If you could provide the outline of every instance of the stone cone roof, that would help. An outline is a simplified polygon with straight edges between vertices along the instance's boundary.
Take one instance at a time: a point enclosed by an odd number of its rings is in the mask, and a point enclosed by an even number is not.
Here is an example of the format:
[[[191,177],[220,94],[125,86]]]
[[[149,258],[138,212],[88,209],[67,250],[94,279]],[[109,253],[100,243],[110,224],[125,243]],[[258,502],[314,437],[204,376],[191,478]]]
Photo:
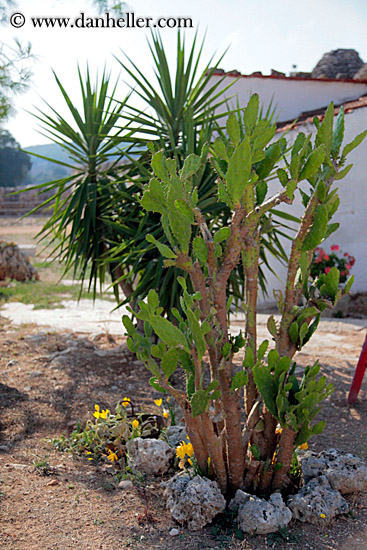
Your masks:
[[[367,80],[367,63],[363,65],[362,66],[357,72],[354,76],[353,78],[357,80]]]
[[[313,70],[311,74],[313,78],[352,79],[359,70],[363,66],[363,62],[356,50],[352,49],[338,49],[324,54]]]

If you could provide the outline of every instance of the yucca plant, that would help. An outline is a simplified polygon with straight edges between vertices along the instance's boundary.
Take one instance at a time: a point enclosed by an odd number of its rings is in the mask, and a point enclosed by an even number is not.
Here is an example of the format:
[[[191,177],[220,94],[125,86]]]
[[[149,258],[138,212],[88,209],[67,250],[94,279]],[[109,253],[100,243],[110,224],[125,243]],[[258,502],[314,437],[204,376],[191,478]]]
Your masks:
[[[71,268],[84,281],[89,266],[89,285],[96,293],[97,280],[103,283],[105,279],[106,265],[99,260],[107,251],[109,242],[112,237],[110,225],[104,222],[104,213],[113,207],[112,186],[116,179],[122,155],[115,150],[114,142],[110,137],[116,137],[121,131],[116,125],[126,100],[117,104],[114,100],[116,86],[111,88],[109,72],[103,71],[101,80],[93,85],[88,67],[84,80],[79,67],[78,72],[82,102],[82,112],[79,111],[56,75],[56,82],[69,110],[70,122],[49,105],[51,115],[39,110],[35,116],[42,123],[42,133],[69,153],[70,163],[64,163],[50,159],[46,159],[68,167],[73,173],[68,177],[35,186],[41,194],[47,192],[49,196],[37,209],[51,204],[52,213],[38,236],[43,238],[51,236],[51,243],[56,243],[53,253],[65,266],[65,272]],[[112,265],[107,266],[112,270],[116,267]]]
[[[156,288],[166,313],[180,306],[180,288],[176,280],[179,275],[184,276],[190,288],[191,283],[186,274],[176,266],[166,269],[163,265],[163,258],[146,238],[149,233],[156,239],[165,239],[160,216],[153,212],[143,212],[139,200],[144,185],[151,177],[150,161],[152,154],[161,148],[182,167],[189,154],[206,155],[208,145],[214,138],[214,132],[221,132],[220,116],[214,114],[215,109],[226,101],[220,88],[221,81],[212,84],[211,77],[221,59],[210,68],[211,58],[203,70],[199,70],[204,41],[198,46],[196,36],[188,53],[180,32],[177,36],[176,70],[172,75],[160,35],[153,33],[150,48],[155,67],[157,83],[151,83],[131,60],[120,64],[134,81],[134,90],[146,104],[146,108],[138,109],[132,105],[132,95],[120,103],[116,102],[115,87],[109,93],[109,76],[105,72],[101,83],[93,88],[88,71],[85,84],[79,70],[79,77],[84,113],[79,113],[59,80],[57,82],[71,114],[70,124],[52,108],[52,116],[42,112],[38,115],[49,137],[69,152],[74,175],[68,178],[38,186],[41,192],[50,192],[53,196],[40,206],[56,201],[52,214],[40,236],[54,235],[58,257],[65,262],[66,269],[72,267],[84,280],[89,265],[89,288],[96,292],[98,279],[103,282],[107,270],[111,275],[117,295],[119,282],[128,303],[145,297],[151,288]],[[216,173],[206,159],[201,170],[193,176],[193,183],[197,189],[199,205],[209,227],[219,228],[227,224],[231,211],[225,203],[216,200]],[[281,227],[274,227],[266,213],[262,219],[260,258],[267,265],[266,252],[284,260],[286,257],[279,238],[283,232]],[[231,275],[228,285],[228,293],[238,302],[244,298],[243,268],[241,262]],[[265,278],[260,265],[260,286],[265,290]],[[272,118],[270,110],[264,117]],[[108,159],[110,164],[108,168],[104,165]],[[121,168],[121,161],[128,162]]]
[[[83,106],[83,115],[79,113],[56,75],[56,80],[71,115],[71,122],[67,122],[49,105],[53,115],[41,111],[36,116],[41,122],[46,135],[65,149],[70,154],[70,164],[63,164],[73,169],[73,176],[33,187],[51,196],[37,208],[54,203],[52,214],[39,235],[45,237],[51,234],[56,244],[55,252],[68,270],[71,266],[83,281],[89,267],[89,288],[96,292],[98,279],[103,283],[107,267],[113,280],[118,282],[128,300],[133,300],[137,293],[140,297],[151,288],[153,271],[157,289],[176,301],[177,270],[162,271],[162,262],[145,238],[146,233],[162,232],[159,220],[154,214],[143,215],[135,195],[141,192],[142,186],[149,178],[148,168],[151,155],[145,142],[154,136],[161,147],[163,135],[168,134],[167,148],[171,149],[169,137],[178,148],[178,134],[184,134],[184,142],[189,137],[188,150],[198,152],[211,137],[213,120],[212,111],[214,105],[216,85],[206,92],[207,100],[199,97],[209,81],[209,75],[205,75],[206,69],[196,79],[200,54],[195,58],[195,40],[186,66],[184,62],[185,49],[179,34],[177,64],[175,110],[164,124],[165,130],[154,128],[148,117],[143,119],[130,104],[128,114],[121,119],[122,112],[127,105],[127,98],[117,103],[115,97],[115,87],[109,91],[109,75],[104,73],[101,83],[93,88],[88,70],[85,83],[79,70],[79,77]],[[200,199],[210,201],[213,188],[213,173],[205,173],[200,178]],[[164,50],[159,38],[155,38],[154,44],[159,54],[164,72],[168,70],[167,64],[163,64]],[[156,117],[161,119],[164,108],[158,100],[151,105],[157,108]],[[133,137],[136,130],[148,137],[138,139]],[[134,292],[133,282],[140,277],[138,290]],[[186,88],[184,95],[179,88],[184,79]],[[122,159],[130,159],[130,164],[121,167]],[[171,132],[172,121],[177,119],[178,123]],[[193,122],[192,110],[197,118]],[[182,151],[181,158],[189,153]],[[156,269],[157,261],[161,268]]]
[[[214,115],[215,110],[226,103],[221,79],[213,84],[211,78],[222,58],[212,65],[212,57],[203,70],[199,72],[204,40],[198,46],[196,35],[187,53],[184,39],[178,31],[175,74],[170,69],[165,49],[159,33],[152,33],[150,48],[154,64],[156,82],[150,81],[130,59],[118,61],[133,81],[132,89],[146,105],[140,109],[127,105],[121,118],[138,131],[131,137],[132,143],[144,146],[145,141],[150,140],[152,154],[161,148],[182,167],[189,154],[205,155],[207,144],[213,140],[216,133],[221,132],[221,122],[229,114]],[[126,278],[130,281],[134,299],[145,297],[152,287],[156,289],[165,312],[174,307],[180,307],[179,298],[181,290],[177,282],[177,275],[185,276],[190,287],[190,280],[184,272],[174,267],[165,270],[162,257],[158,255],[155,247],[147,242],[146,235],[151,234],[158,239],[165,239],[160,218],[154,212],[143,213],[138,199],[143,186],[150,178],[150,155],[143,154],[140,158],[131,158],[130,171],[125,173],[125,180],[134,184],[129,189],[130,201],[126,201],[126,187],[116,186],[117,195],[116,203],[121,206],[115,214],[115,230],[120,233],[123,240],[112,249],[109,258],[122,265]],[[231,213],[225,203],[216,201],[216,174],[207,160],[200,171],[192,177],[198,193],[198,203],[209,226],[220,227],[225,226]],[[284,261],[286,257],[280,239],[282,229],[280,220],[276,229],[268,217],[264,216],[261,243],[261,258],[263,263],[269,266],[265,251]],[[243,270],[240,263],[237,269],[231,275],[227,291],[237,303],[244,297]],[[264,273],[260,265],[260,286],[265,293],[266,287]],[[270,118],[275,114],[270,110],[263,116]],[[287,221],[295,219],[284,213]],[[121,190],[121,200],[118,195]],[[136,215],[132,214],[132,207]]]

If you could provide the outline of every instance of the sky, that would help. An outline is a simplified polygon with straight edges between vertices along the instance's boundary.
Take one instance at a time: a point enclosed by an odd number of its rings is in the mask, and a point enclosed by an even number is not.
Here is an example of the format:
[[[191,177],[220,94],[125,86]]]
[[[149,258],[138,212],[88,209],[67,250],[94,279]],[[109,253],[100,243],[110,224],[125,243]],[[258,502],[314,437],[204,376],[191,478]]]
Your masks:
[[[352,48],[358,51],[363,61],[367,63],[367,0],[240,0],[212,1],[188,0],[130,0],[126,11],[135,12],[136,17],[191,17],[194,28],[186,31],[186,39],[189,45],[197,31],[200,39],[205,38],[203,53],[203,67],[214,54],[214,61],[227,51],[219,66],[227,71],[235,69],[246,75],[259,70],[268,75],[272,68],[289,74],[295,64],[300,71],[311,71],[325,52],[340,48]],[[35,115],[38,109],[48,112],[46,102],[57,111],[66,114],[63,98],[56,85],[52,70],[56,73],[77,107],[80,102],[77,69],[78,64],[84,72],[88,62],[91,75],[100,74],[104,66],[111,72],[112,81],[118,81],[118,97],[124,98],[128,90],[128,77],[122,70],[116,58],[123,60],[127,54],[149,79],[153,79],[152,61],[147,42],[150,32],[142,28],[66,28],[34,28],[30,17],[79,17],[82,12],[85,18],[99,16],[90,0],[17,0],[12,12],[24,14],[25,22],[21,28],[15,28],[7,21],[0,29],[0,41],[10,45],[17,39],[24,43],[31,42],[34,59],[30,63],[33,74],[28,91],[14,98],[15,115],[10,118],[5,126],[23,147],[51,142],[40,133]],[[172,64],[175,60],[176,29],[164,29],[161,33]]]

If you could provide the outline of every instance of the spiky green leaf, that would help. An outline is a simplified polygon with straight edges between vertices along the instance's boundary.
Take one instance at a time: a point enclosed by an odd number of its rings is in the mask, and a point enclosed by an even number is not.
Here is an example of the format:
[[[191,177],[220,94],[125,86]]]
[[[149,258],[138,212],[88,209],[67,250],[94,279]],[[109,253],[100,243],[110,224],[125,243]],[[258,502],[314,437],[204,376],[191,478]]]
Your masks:
[[[248,383],[248,376],[246,372],[242,370],[242,371],[237,372],[234,376],[231,383],[231,391],[235,390],[244,386]]]
[[[180,172],[180,176],[182,180],[185,180],[190,178],[195,174],[197,173],[201,166],[202,160],[200,157],[194,154],[191,154],[185,159],[183,167]]]
[[[344,135],[344,108],[342,105],[339,110],[338,116],[335,125],[333,133],[331,151],[331,153],[334,159],[337,159],[342,143]]]
[[[184,350],[189,351],[189,347],[186,339],[183,333],[175,326],[168,320],[162,317],[156,316],[152,316],[150,320],[152,326],[154,331],[157,335],[167,346],[171,347],[182,346]]]
[[[321,166],[325,158],[325,148],[323,144],[317,148],[311,153],[301,171],[299,176],[299,180],[308,179],[315,175]]]
[[[259,107],[259,98],[258,94],[253,94],[250,99],[245,109],[244,110],[243,117],[245,128],[246,134],[250,137],[255,128],[258,115]]]
[[[174,348],[170,348],[165,354],[161,362],[161,367],[165,377],[168,379],[171,377],[176,370],[177,366],[178,358],[177,350]]]
[[[159,250],[162,255],[163,256],[167,258],[176,259],[177,258],[177,254],[176,254],[166,245],[157,241],[153,235],[149,234],[146,236],[146,240],[151,243],[155,245]]]
[[[365,130],[354,138],[351,142],[344,147],[342,154],[342,158],[344,158],[353,150],[360,145],[367,135],[367,130]]]
[[[193,250],[194,254],[201,264],[206,265],[208,256],[208,250],[204,240],[201,236],[197,236],[193,241]]]
[[[209,403],[209,397],[206,391],[204,390],[197,390],[192,396],[190,401],[191,405],[191,409],[192,417],[196,417],[203,413],[206,409]]]
[[[236,117],[234,113],[232,113],[227,117],[226,127],[229,138],[233,144],[237,147],[239,144],[241,139],[241,135],[240,126]]]
[[[245,137],[244,139],[236,149],[229,161],[227,175],[227,190],[229,195],[234,203],[235,204],[239,203],[244,192],[245,186],[248,184],[251,171],[251,165],[252,163],[250,141],[248,137]]]
[[[323,205],[318,205],[315,212],[314,219],[313,223],[310,230],[307,234],[305,238],[302,246],[302,250],[305,251],[314,249],[318,244],[320,244],[325,237],[327,229],[328,221],[328,213],[327,208]]]

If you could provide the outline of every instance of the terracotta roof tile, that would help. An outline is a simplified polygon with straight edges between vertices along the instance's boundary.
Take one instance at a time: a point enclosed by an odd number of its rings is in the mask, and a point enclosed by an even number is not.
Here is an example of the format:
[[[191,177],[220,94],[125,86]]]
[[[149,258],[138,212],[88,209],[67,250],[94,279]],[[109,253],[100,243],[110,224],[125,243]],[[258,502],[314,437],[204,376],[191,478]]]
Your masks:
[[[359,84],[363,83],[367,84],[367,79],[361,79],[359,80],[347,78],[348,79],[330,78],[321,78],[293,76],[284,76],[276,74],[268,75],[263,75],[259,70],[249,75],[243,74],[236,70],[234,70],[227,72],[221,69],[215,70],[212,76],[230,77],[237,78],[251,78],[274,79],[278,80],[299,81],[311,81],[322,82],[345,83]]]
[[[282,132],[289,129],[298,127],[304,124],[312,123],[315,116],[317,116],[321,122],[324,117],[327,106],[323,108],[311,111],[307,111],[300,114],[295,123],[294,124],[294,120],[285,121],[277,124],[277,132]],[[342,104],[335,106],[334,115],[337,115],[341,106],[344,106],[344,113],[349,113],[359,108],[367,107],[367,94],[357,99],[352,101],[345,102]]]

